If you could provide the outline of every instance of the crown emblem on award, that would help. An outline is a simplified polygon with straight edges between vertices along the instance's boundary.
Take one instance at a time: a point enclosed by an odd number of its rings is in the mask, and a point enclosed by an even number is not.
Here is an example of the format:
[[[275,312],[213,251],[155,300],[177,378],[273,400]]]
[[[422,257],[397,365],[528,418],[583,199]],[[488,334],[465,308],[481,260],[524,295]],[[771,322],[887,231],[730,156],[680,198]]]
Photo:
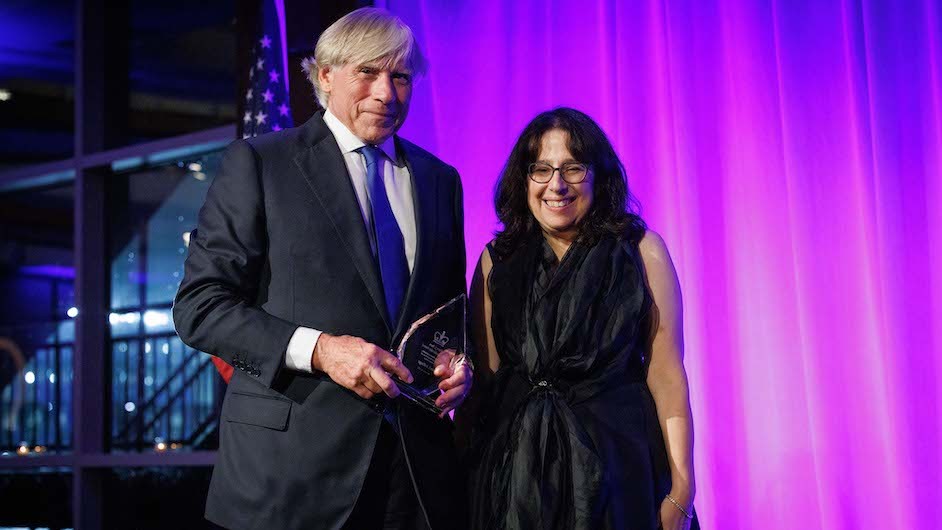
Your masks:
[[[439,331],[434,334],[433,341],[437,346],[444,347],[450,340],[445,331]]]

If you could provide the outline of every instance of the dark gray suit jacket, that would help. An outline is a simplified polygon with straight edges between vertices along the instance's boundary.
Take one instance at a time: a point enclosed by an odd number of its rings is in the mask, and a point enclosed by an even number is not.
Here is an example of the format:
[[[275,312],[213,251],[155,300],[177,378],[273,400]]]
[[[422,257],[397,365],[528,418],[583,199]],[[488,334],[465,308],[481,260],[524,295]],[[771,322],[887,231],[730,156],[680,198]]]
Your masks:
[[[405,155],[413,181],[417,234],[416,259],[399,323],[386,322],[381,278],[371,253],[367,230],[339,147],[319,112],[301,127],[230,144],[199,216],[198,227],[191,240],[183,279],[172,310],[177,331],[185,344],[220,357],[236,368],[221,412],[219,457],[214,470],[206,508],[207,519],[231,528],[250,529],[339,528],[352,509],[367,471],[385,406],[382,400],[363,400],[322,373],[304,374],[285,368],[286,347],[298,325],[339,335],[352,335],[389,348],[414,319],[466,290],[461,184],[456,170],[415,145],[397,138],[397,148]],[[423,504],[435,529],[463,525],[463,480],[455,458],[449,422],[405,404],[401,408],[403,433]]]

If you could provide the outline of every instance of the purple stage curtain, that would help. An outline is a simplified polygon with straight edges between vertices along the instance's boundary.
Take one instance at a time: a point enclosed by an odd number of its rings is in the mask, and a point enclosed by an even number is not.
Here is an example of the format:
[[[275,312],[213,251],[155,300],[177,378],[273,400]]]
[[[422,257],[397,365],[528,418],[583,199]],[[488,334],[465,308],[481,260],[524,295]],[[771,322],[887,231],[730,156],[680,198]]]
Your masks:
[[[940,463],[942,423],[942,176],[942,7],[936,0],[879,2],[731,0],[649,1],[379,1],[414,27],[431,61],[430,74],[416,86],[412,111],[402,133],[458,168],[464,181],[470,271],[496,227],[492,188],[516,136],[537,112],[564,104],[591,114],[609,134],[628,170],[630,187],[643,204],[645,219],[669,244],[685,296],[686,365],[690,379],[696,431],[697,506],[706,529],[942,528]]]

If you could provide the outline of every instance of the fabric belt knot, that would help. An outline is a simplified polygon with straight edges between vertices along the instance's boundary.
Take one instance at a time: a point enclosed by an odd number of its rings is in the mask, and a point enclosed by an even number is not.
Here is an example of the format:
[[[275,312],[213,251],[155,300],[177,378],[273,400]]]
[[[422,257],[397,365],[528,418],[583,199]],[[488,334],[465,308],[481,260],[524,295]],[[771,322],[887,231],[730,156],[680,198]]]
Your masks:
[[[390,327],[395,329],[409,279],[409,272],[402,232],[396,220],[387,195],[383,177],[383,151],[375,146],[367,145],[356,150],[365,157],[367,173],[367,185],[371,210],[371,234],[374,239]]]

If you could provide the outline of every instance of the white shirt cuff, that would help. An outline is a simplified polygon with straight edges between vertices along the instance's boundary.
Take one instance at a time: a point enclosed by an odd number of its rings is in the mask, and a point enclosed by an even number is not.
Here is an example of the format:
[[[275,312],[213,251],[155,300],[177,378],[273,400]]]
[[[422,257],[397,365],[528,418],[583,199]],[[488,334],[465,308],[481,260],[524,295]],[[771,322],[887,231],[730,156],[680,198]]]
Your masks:
[[[298,327],[292,336],[287,346],[286,359],[286,366],[291,369],[308,373],[312,373],[311,361],[314,349],[319,338],[322,332],[314,329],[303,327]]]

